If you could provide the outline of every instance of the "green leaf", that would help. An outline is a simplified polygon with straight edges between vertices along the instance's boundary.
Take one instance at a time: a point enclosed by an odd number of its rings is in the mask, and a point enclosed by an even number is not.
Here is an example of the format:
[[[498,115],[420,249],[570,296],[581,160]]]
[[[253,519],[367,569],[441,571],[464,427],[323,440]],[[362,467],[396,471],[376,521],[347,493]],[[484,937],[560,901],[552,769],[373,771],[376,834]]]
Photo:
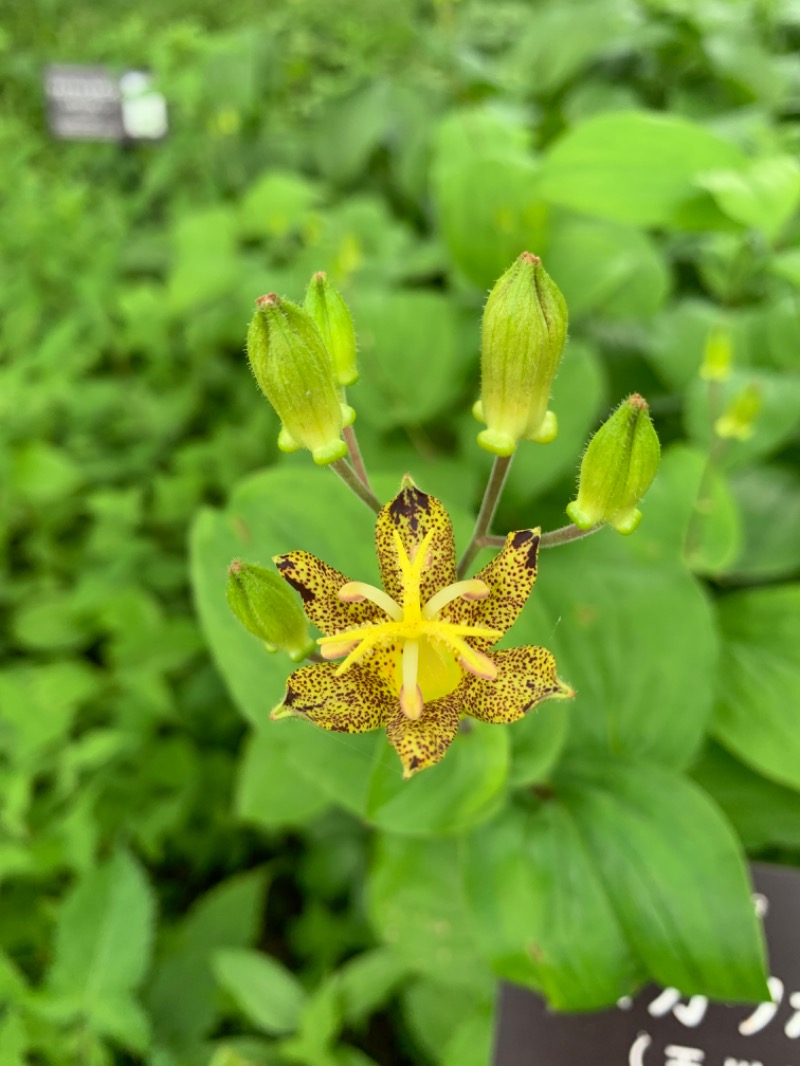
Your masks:
[[[570,813],[601,878],[625,936],[655,982],[680,989],[684,995],[699,994],[731,1002],[768,1000],[764,967],[764,949],[751,898],[751,892],[741,848],[731,828],[703,792],[683,778],[656,765],[621,760],[596,762],[585,759],[566,765],[555,782],[555,791]]]
[[[29,664],[0,671],[0,705],[3,709],[3,717],[0,721],[0,747],[11,751],[20,762],[36,757],[56,743],[63,742],[69,731],[79,707],[97,693],[100,683],[96,673],[80,660],[65,660],[35,665]]]
[[[434,292],[421,290],[405,291],[363,290],[352,303],[358,336],[362,377],[358,385],[350,394],[350,399],[365,421],[385,429],[398,425],[416,425],[429,419],[452,400],[454,383],[463,372],[462,324],[451,300]]]
[[[43,441],[35,440],[20,445],[12,451],[6,488],[20,501],[36,505],[46,505],[71,496],[82,484],[84,476],[79,466],[67,452]]]
[[[423,835],[459,832],[485,819],[500,800],[508,772],[509,747],[507,730],[472,720],[462,731],[443,762],[408,781],[403,780],[396,754],[387,742],[378,748],[370,778],[366,809],[369,820],[384,831],[414,835]]]
[[[767,580],[793,573],[800,569],[800,538],[797,534],[800,527],[800,475],[788,466],[761,465],[734,471],[729,482],[742,517],[744,542],[739,553],[725,570],[726,576],[751,580]]]
[[[212,968],[219,983],[225,989],[248,1020],[257,1028],[269,1034],[281,1034],[294,1032],[298,1026],[305,999],[304,991],[294,976],[283,966],[268,955],[242,948],[229,948],[216,951],[212,958]]]
[[[246,743],[240,761],[235,803],[235,808],[238,818],[245,822],[270,830],[301,827],[321,813],[328,803],[318,789],[309,788],[306,778],[288,759],[285,740],[287,735],[285,730],[277,731],[267,725],[263,730],[254,732]]]
[[[597,871],[568,811],[559,803],[547,801],[533,805],[514,805],[466,839],[464,851],[465,884],[469,901],[483,949],[500,977],[540,989],[556,1009],[588,1010],[612,1003],[632,989],[637,976],[637,966]]]
[[[569,732],[570,708],[562,702],[549,701],[534,712],[528,714],[509,731],[511,743],[511,764],[509,772],[509,786],[520,787],[544,781],[561,754]]]
[[[467,989],[481,988],[488,974],[478,955],[478,947],[465,904],[459,871],[457,842],[446,840],[415,840],[384,835],[379,837],[367,887],[369,916],[382,940],[410,970],[434,976],[448,983]]]
[[[0,1060],[6,1066],[28,1066],[29,1060],[27,1054],[29,1047],[28,1037],[22,1017],[15,1011],[6,1011],[0,1022]]]
[[[254,938],[260,924],[265,886],[265,872],[254,870],[222,882],[196,902],[181,923],[165,937],[146,996],[157,1042],[185,1059],[199,1047],[203,1036],[213,1028],[216,1018],[215,980],[211,968],[211,958],[217,949],[247,946]]]
[[[571,320],[593,312],[611,319],[640,319],[649,317],[660,310],[669,292],[670,276],[662,255],[653,240],[636,228],[588,219],[567,218],[561,223],[554,223],[546,264],[548,271],[560,287],[567,301]]]
[[[734,827],[748,851],[757,851],[776,846],[800,850],[800,793],[779,785],[756,773],[716,744],[709,742],[698,761],[692,768],[692,776],[717,802]]]
[[[497,996],[497,983],[487,969],[485,979],[480,986],[469,990],[442,979],[423,978],[412,983],[403,993],[402,1002],[404,1021],[415,1041],[432,1062],[439,1062],[444,1047],[457,1038],[460,1030],[476,1017],[485,1017],[491,1015]]]
[[[544,157],[538,179],[539,192],[550,202],[613,221],[643,226],[668,225],[682,202],[688,198],[698,175],[713,168],[739,169],[742,165],[742,157],[738,149],[701,126],[679,116],[640,111],[629,111],[601,115],[589,119],[570,130],[551,146]]]
[[[149,1039],[149,1021],[130,994],[142,981],[150,961],[155,905],[152,893],[142,870],[128,854],[119,852],[103,866],[89,871],[81,877],[61,907],[55,937],[54,960],[48,976],[48,993],[56,998],[60,997],[84,1017],[95,1031],[112,1037],[131,1049],[143,1050]]]
[[[392,85],[387,81],[377,79],[345,98],[329,103],[323,118],[315,132],[313,147],[318,168],[332,181],[341,184],[353,181],[366,166],[372,153],[379,144],[387,129],[392,111]]]
[[[800,701],[800,664],[797,653],[800,642],[800,583],[736,593],[721,599],[718,605],[719,622],[723,641],[717,681],[717,699],[712,724],[714,736],[747,764],[777,782],[800,790],[800,732],[797,727],[796,709]]]
[[[575,687],[578,696],[567,706],[571,726],[566,750],[591,750],[648,759],[675,767],[687,765],[699,745],[711,707],[710,685],[698,683],[698,678],[711,677],[716,663],[717,643],[711,611],[702,589],[684,567],[665,558],[656,566],[651,555],[635,545],[637,537],[623,538],[606,529],[588,539],[542,553],[535,593],[512,632],[514,643],[543,644],[555,653],[559,675]],[[663,670],[663,661],[670,661],[670,671]],[[539,713],[549,713],[546,704]]]
[[[746,226],[762,230],[769,241],[774,241],[796,209],[800,200],[800,166],[791,156],[776,156],[751,162],[744,170],[715,171],[698,176],[697,184],[710,191],[721,208],[729,217]]]
[[[309,222],[313,210],[319,199],[319,192],[313,184],[300,175],[288,171],[272,170],[259,177],[247,190],[238,211],[240,232],[246,237],[283,237],[304,227]]]
[[[361,953],[345,963],[339,973],[340,989],[343,1002],[343,1014],[347,1023],[357,1027],[363,1025],[370,1016],[383,1007],[408,975],[408,968],[392,949],[382,947]]]
[[[536,184],[537,169],[529,151],[527,130],[515,116],[485,106],[450,114],[439,128],[432,169],[434,199],[445,244],[456,268],[471,282],[481,288],[489,288],[525,247],[542,253],[545,240],[546,210]]]
[[[494,1013],[490,1010],[485,1010],[459,1025],[445,1046],[441,1066],[483,1066],[490,1061],[494,1040]]]

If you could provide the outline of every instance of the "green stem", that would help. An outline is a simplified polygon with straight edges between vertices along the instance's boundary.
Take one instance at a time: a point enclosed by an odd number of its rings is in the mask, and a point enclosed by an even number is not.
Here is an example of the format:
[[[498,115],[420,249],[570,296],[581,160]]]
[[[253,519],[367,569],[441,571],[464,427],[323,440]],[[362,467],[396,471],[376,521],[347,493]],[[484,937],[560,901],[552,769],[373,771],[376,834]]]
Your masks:
[[[586,537],[595,533],[604,527],[603,523],[596,525],[586,530],[582,529],[572,524],[566,526],[543,534],[540,541],[540,548],[550,548],[559,546],[566,543]]]
[[[471,539],[459,564],[457,572],[459,578],[463,577],[479,550],[486,545],[489,530],[502,494],[513,456],[504,457],[499,456],[495,458]]]
[[[351,489],[358,498],[377,514],[381,509],[382,505],[370,488],[365,485],[345,459],[340,459],[329,464],[330,469]]]
[[[711,437],[704,466],[684,539],[683,550],[685,558],[690,561],[700,548],[704,527],[713,499],[714,478],[721,459],[729,442],[716,434],[714,426],[722,408],[723,390],[719,381],[711,380],[708,382],[707,403]]]
[[[351,463],[356,474],[368,490],[372,491],[361,451],[358,442],[354,427],[351,425],[343,428],[343,436],[344,440],[347,445]]]

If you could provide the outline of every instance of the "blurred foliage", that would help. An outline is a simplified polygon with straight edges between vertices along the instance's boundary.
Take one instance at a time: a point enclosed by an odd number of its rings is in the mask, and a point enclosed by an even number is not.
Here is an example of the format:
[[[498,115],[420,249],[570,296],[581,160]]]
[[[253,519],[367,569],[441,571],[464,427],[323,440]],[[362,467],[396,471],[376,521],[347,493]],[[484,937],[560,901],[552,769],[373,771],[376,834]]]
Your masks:
[[[5,1064],[195,1066],[388,1066],[412,1062],[482,1066],[487,1060],[497,973],[542,989],[557,1007],[599,1006],[647,977],[721,995],[753,995],[759,979],[740,851],[799,863],[798,612],[800,456],[799,4],[794,0],[340,0],[282,0],[257,13],[244,0],[86,3],[5,4],[0,39],[0,309],[0,1060]],[[624,543],[608,531],[545,556],[538,588],[514,635],[552,647],[580,698],[506,729],[474,729],[439,767],[404,785],[381,737],[341,737],[265,722],[290,664],[266,656],[225,611],[224,568],[234,554],[265,565],[274,553],[304,546],[360,579],[374,572],[368,515],[336,482],[297,456],[275,467],[277,423],[253,386],[241,349],[254,296],[271,289],[299,299],[311,272],[326,269],[351,302],[360,334],[362,382],[352,391],[362,448],[386,498],[405,469],[450,505],[463,546],[489,464],[474,442],[480,312],[485,290],[523,247],[539,252],[571,304],[571,339],[553,399],[562,430],[555,444],[520,450],[496,528],[561,525],[585,438],[627,390],[647,395],[666,451],[640,530]],[[46,132],[41,66],[53,61],[152,69],[170,107],[171,134],[159,145],[55,143]],[[740,391],[755,384],[762,400],[751,437],[715,448],[712,426]],[[701,378],[709,338],[723,333],[734,368],[724,384]],[[201,633],[189,589],[186,537],[191,538]]]

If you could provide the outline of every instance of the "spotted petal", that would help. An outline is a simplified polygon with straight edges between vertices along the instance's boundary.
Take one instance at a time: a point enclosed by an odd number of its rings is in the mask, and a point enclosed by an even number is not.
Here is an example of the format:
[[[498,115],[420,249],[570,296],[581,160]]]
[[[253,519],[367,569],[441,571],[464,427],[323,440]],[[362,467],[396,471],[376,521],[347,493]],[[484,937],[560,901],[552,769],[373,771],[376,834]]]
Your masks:
[[[434,765],[442,760],[457,732],[461,715],[464,687],[463,683],[448,695],[425,704],[421,717],[415,720],[410,719],[398,708],[386,724],[387,737],[399,756],[404,768],[404,777],[409,778],[415,773]]]
[[[280,575],[301,595],[306,616],[326,635],[331,635],[372,622],[385,621],[385,613],[370,601],[344,603],[338,597],[338,592],[349,580],[346,576],[313,555],[304,551],[293,551],[274,559]]]
[[[376,546],[385,590],[395,600],[400,600],[402,588],[394,531],[398,532],[408,557],[413,558],[416,549],[428,533],[432,533],[428,551],[431,566],[423,572],[420,583],[420,597],[423,603],[437,591],[457,580],[454,537],[449,515],[438,499],[419,490],[407,476],[398,495],[381,509],[376,520]]]
[[[486,627],[504,633],[514,623],[529,597],[537,575],[537,561],[541,530],[537,528],[509,533],[504,546],[491,562],[476,575],[490,590],[489,596],[479,601],[461,599],[455,600],[442,611],[442,618],[457,624]],[[499,638],[470,638],[470,643],[482,650],[490,648]]]
[[[497,678],[491,682],[470,676],[463,698],[463,711],[470,716],[489,723],[507,724],[518,720],[539,703],[550,698],[573,698],[574,691],[557,677],[555,659],[551,652],[542,647],[524,646],[491,653],[490,657],[497,667]]]
[[[353,665],[344,675],[336,676],[337,664],[325,663],[303,667],[289,676],[284,700],[272,713],[273,718],[296,716],[304,717],[326,730],[353,733],[367,732],[382,727],[399,706],[396,692],[379,672],[359,664]]]

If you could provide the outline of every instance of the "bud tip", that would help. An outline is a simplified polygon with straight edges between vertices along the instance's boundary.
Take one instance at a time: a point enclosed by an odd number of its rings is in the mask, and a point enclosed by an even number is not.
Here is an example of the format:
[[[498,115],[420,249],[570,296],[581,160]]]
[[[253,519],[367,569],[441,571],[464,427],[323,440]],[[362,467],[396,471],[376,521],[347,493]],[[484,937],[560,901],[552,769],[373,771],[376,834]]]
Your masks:
[[[649,405],[645,399],[638,393],[635,393],[628,397],[628,403],[632,406],[640,410],[649,410]]]
[[[541,258],[534,254],[526,251],[521,254],[520,259],[530,265],[537,266],[541,264]]]
[[[231,562],[228,568],[228,573],[233,574],[240,572],[243,568],[243,564],[240,560],[236,559]]]
[[[256,300],[256,304],[258,307],[271,306],[277,306],[280,302],[280,297],[275,293],[270,293],[260,296]]]

